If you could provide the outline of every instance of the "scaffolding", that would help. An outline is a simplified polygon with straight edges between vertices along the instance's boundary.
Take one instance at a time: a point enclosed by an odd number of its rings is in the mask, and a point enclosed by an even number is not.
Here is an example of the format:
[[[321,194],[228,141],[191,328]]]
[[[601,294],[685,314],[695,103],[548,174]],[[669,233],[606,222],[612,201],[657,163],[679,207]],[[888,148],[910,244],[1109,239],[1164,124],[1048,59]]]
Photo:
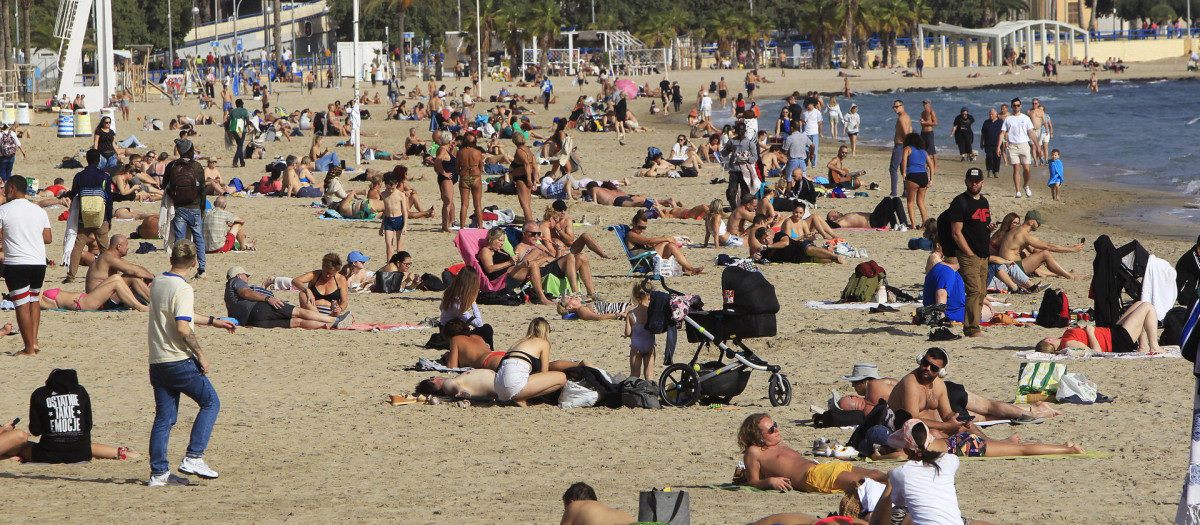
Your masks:
[[[668,69],[671,58],[671,50],[667,48],[650,48],[643,42],[626,31],[601,31],[565,31],[560,34],[568,39],[568,47],[564,49],[546,49],[550,69],[561,74],[574,74],[581,61],[586,61],[591,57],[575,46],[575,40],[598,42],[602,42],[601,50],[605,59],[605,66],[610,69],[615,69],[627,75],[647,74],[654,70]],[[531,48],[524,48],[522,54],[522,67],[527,68],[532,65],[536,65],[540,62],[538,39],[534,36]]]

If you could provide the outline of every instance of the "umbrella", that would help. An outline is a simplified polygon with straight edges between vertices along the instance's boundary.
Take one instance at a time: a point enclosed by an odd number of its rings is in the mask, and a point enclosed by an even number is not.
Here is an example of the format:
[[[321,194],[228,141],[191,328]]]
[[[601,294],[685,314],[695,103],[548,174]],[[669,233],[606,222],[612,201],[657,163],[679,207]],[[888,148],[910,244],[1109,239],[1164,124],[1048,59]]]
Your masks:
[[[638,93],[638,87],[631,79],[619,79],[615,81],[614,86],[618,89],[626,92],[629,99],[635,99]]]

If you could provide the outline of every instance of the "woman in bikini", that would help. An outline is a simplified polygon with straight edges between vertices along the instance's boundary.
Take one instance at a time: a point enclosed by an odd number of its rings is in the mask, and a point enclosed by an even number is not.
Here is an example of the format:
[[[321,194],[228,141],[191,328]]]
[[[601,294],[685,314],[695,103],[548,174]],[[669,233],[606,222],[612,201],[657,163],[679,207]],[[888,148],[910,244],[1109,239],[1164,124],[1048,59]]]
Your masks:
[[[504,227],[496,227],[489,230],[486,245],[477,253],[476,257],[488,281],[494,281],[503,276],[505,280],[505,289],[519,289],[527,282],[531,284],[534,290],[536,300],[541,304],[547,305],[554,304],[546,296],[543,290],[541,268],[522,258],[517,258],[505,251],[503,247],[505,236]]]
[[[434,133],[434,140],[438,147],[437,154],[431,162],[437,178],[442,206],[441,214],[442,218],[442,232],[450,232],[454,211],[453,190],[459,181],[457,166],[455,159],[455,149],[452,142],[453,136],[447,130]]]
[[[323,200],[327,207],[336,211],[346,219],[359,219],[368,218],[372,215],[370,201],[362,197],[365,193],[358,190],[344,190],[340,181],[342,170],[340,165],[335,164],[330,166],[325,178]]]
[[[532,219],[531,194],[538,185],[540,178],[540,169],[532,152],[528,145],[524,134],[514,134],[512,141],[516,148],[510,168],[510,175],[515,185],[518,199],[522,210],[523,216],[526,220]]]
[[[75,311],[89,311],[112,310],[124,307],[131,308],[140,312],[149,312],[148,306],[140,302],[120,274],[114,274],[105,279],[89,293],[71,292],[56,288],[43,291],[39,298],[39,304],[42,309],[59,309]]]
[[[547,394],[561,389],[566,383],[566,376],[563,372],[550,370],[550,343],[548,339],[550,326],[546,319],[539,317],[530,321],[525,338],[514,345],[501,359],[494,385],[499,399],[503,401],[511,401],[520,406],[525,406],[528,399]]]
[[[468,133],[461,136],[462,144],[456,155],[456,164],[459,177],[459,189],[461,201],[459,213],[460,219],[459,223],[462,228],[468,227],[467,215],[468,195],[473,208],[477,226],[482,226],[482,203],[483,185],[482,181],[483,167],[483,153],[475,147],[477,138],[474,134]]]
[[[703,273],[704,267],[694,267],[686,259],[678,245],[676,237],[646,237],[644,232],[648,224],[648,219],[644,210],[640,210],[635,213],[626,236],[626,242],[631,253],[635,255],[649,251],[655,251],[662,258],[674,257],[686,274],[691,275]]]
[[[328,253],[322,259],[320,269],[307,272],[293,279],[291,284],[299,290],[299,308],[307,310],[314,310],[326,315],[339,317],[349,309],[349,285],[345,276],[339,273],[342,265],[340,256],[335,253]]]
[[[724,211],[724,202],[720,199],[714,199],[708,207],[708,215],[705,221],[706,230],[703,248],[708,246],[710,237],[713,238],[717,247],[736,247],[744,245],[744,241],[741,237],[732,234],[727,231],[727,225],[726,221],[727,215]]]

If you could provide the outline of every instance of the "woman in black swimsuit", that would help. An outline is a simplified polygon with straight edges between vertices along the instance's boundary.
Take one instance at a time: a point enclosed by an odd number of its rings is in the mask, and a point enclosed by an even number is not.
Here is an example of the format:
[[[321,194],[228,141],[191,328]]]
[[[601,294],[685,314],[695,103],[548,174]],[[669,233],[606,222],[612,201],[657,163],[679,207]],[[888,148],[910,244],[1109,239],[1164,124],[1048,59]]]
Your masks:
[[[328,253],[322,259],[321,268],[306,273],[293,279],[291,284],[300,290],[299,295],[300,309],[314,310],[327,315],[338,317],[348,310],[349,287],[346,278],[337,271],[341,268],[341,260],[339,255],[335,253]]]
[[[453,137],[449,132],[441,131],[434,134],[435,143],[439,145],[437,155],[433,160],[432,165],[436,173],[442,204],[442,231],[449,233],[454,213],[453,191],[458,182],[457,169],[454,148],[451,144]]]
[[[531,265],[522,258],[518,260],[504,250],[505,231],[503,227],[493,227],[488,233],[486,245],[477,253],[476,257],[486,279],[493,281],[505,275],[505,288],[510,289],[520,288],[527,282],[532,284],[535,294],[535,299],[541,304],[549,305],[554,303],[546,297],[542,284],[542,276],[540,267]]]
[[[526,143],[528,139],[522,134],[518,133],[513,136],[512,141],[516,148],[510,168],[510,173],[515,185],[518,199],[526,222],[534,218],[531,206],[531,194],[539,185],[540,178],[538,165],[533,153]]]

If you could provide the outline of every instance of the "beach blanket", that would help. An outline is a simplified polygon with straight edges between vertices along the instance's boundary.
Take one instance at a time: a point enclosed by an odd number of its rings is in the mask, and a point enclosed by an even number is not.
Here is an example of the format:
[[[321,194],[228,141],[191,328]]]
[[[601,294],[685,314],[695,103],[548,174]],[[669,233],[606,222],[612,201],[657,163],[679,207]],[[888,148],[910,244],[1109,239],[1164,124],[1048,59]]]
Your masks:
[[[415,323],[353,323],[342,330],[377,332],[384,331],[396,331],[426,329],[430,327]]]
[[[1163,353],[1151,354],[1098,352],[1080,349],[1073,349],[1073,353],[1078,351],[1078,354],[1072,355],[1048,354],[1031,350],[1015,352],[1012,357],[1034,361],[1059,361],[1081,359],[1114,359],[1121,360],[1155,358],[1182,358],[1179,346],[1163,346]]]
[[[996,460],[1046,459],[1098,459],[1111,457],[1115,454],[1109,452],[1094,451],[1081,454],[1062,454],[1027,456],[978,457],[958,457],[963,461]],[[874,460],[865,457],[862,461],[871,462],[879,462],[883,463],[894,462],[904,462],[909,460],[902,458]]]
[[[822,310],[863,310],[873,308],[879,306],[879,303],[840,303],[833,301],[808,301],[803,304],[810,308]],[[885,303],[887,306],[895,308],[916,303],[906,303],[899,302],[895,303]]]
[[[843,227],[839,228],[835,228],[839,231],[895,231],[897,230],[892,230],[888,228],[854,228]]]
[[[449,372],[464,372],[473,369],[468,367],[451,368],[441,364],[436,361],[430,360],[423,357],[418,357],[418,363],[408,370],[415,371],[426,371]]]
[[[318,216],[319,219],[326,220],[338,220],[356,222],[367,222],[376,221],[376,219],[354,219],[346,218],[336,211],[330,209],[326,209],[323,215]]]

